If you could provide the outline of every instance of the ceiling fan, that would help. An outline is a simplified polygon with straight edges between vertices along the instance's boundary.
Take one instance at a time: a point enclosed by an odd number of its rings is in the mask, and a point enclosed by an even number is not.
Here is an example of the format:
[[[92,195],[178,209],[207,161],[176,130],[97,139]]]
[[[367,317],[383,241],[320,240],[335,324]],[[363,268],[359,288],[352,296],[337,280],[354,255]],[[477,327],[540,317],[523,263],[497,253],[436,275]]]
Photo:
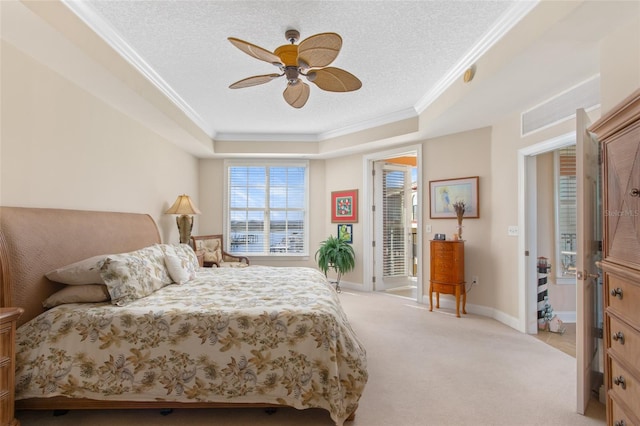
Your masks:
[[[296,45],[300,35],[297,30],[292,29],[285,31],[285,38],[291,43],[280,46],[272,53],[265,49],[251,43],[232,37],[227,39],[240,50],[253,57],[272,64],[280,68],[280,73],[276,73],[253,76],[238,81],[228,86],[232,89],[244,88],[266,83],[279,77],[286,76],[287,86],[283,93],[284,98],[288,104],[295,108],[302,108],[307,101],[310,93],[310,86],[301,80],[299,76],[305,76],[308,81],[313,83],[323,90],[334,92],[345,92],[357,90],[363,85],[359,79],[347,71],[334,67],[328,67],[339,54],[342,44],[342,38],[337,33],[320,33],[307,38]]]

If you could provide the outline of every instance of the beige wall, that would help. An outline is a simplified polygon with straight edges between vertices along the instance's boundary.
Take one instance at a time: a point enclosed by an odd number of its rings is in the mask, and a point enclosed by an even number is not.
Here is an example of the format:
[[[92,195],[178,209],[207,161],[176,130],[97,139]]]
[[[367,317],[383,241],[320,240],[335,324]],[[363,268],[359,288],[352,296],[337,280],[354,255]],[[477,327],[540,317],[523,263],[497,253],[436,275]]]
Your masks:
[[[0,152],[0,205],[12,206],[42,207],[151,213],[157,223],[164,241],[176,243],[179,239],[174,217],[162,214],[181,193],[192,194],[197,205],[197,160],[177,147],[39,63],[2,41],[1,85],[2,89]]]
[[[337,236],[337,223],[331,223],[331,191],[337,191],[357,189],[359,198],[358,205],[358,222],[353,224],[353,247],[356,254],[356,265],[355,270],[345,275],[342,280],[359,285],[363,285],[363,222],[366,211],[364,204],[363,160],[362,155],[358,154],[331,159],[325,161],[325,192],[314,196],[320,201],[319,206],[322,210],[323,221],[319,223],[318,227],[321,231],[321,241],[330,235]]]
[[[625,98],[634,90],[640,87],[640,16],[627,26],[621,28],[603,40],[600,50],[602,112],[608,111]]]
[[[536,156],[537,218],[537,253],[533,254],[536,258],[542,256],[546,257],[553,268],[548,278],[549,284],[555,284],[555,257],[556,253],[555,246],[555,202],[554,179],[554,152],[550,152]]]
[[[423,176],[424,200],[423,211],[424,225],[431,224],[432,234],[423,234],[423,263],[424,267],[423,286],[423,294],[428,295],[430,268],[430,241],[435,233],[444,233],[449,239],[456,231],[457,219],[429,219],[429,181],[434,180],[479,176],[479,189],[480,219],[463,219],[463,238],[465,242],[465,277],[467,283],[471,283],[473,276],[477,276],[479,285],[471,288],[466,303],[492,306],[496,289],[494,259],[500,253],[493,253],[488,250],[488,245],[491,238],[491,219],[494,208],[491,203],[492,189],[491,131],[490,127],[428,140],[423,143]]]

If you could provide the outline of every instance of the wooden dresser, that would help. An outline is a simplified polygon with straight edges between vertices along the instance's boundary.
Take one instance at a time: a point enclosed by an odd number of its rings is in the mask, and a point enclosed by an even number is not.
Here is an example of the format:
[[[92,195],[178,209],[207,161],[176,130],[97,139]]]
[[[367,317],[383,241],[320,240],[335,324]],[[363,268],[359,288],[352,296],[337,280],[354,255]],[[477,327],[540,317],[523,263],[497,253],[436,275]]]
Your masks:
[[[20,308],[0,308],[0,426],[17,426],[21,423],[15,418],[15,403],[14,399],[15,383],[15,344],[16,322],[24,310]]]
[[[640,425],[640,89],[591,126],[590,130],[596,134],[603,145],[602,153],[603,167],[603,259],[600,265],[603,273],[604,291],[604,323],[606,408],[607,424],[618,426]]]
[[[464,241],[431,240],[430,245],[431,260],[430,261],[430,285],[429,289],[430,305],[430,311],[433,311],[433,293],[436,292],[436,308],[439,308],[439,299],[440,293],[449,294],[454,294],[456,301],[456,316],[460,318],[460,299],[462,296],[462,312],[466,315],[466,292],[464,274]]]

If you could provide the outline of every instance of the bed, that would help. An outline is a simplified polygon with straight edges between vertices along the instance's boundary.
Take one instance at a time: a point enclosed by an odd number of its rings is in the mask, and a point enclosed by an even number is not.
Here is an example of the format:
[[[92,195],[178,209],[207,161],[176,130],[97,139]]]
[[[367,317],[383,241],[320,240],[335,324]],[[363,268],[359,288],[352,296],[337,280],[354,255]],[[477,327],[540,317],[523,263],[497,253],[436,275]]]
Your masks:
[[[26,310],[19,320],[16,343],[16,409],[203,408],[234,406],[316,408],[326,409],[337,426],[353,418],[367,380],[366,354],[341,307],[337,294],[322,274],[315,269],[251,266],[244,268],[197,268],[197,260],[189,246],[162,244],[153,218],[143,214],[7,207],[0,207],[0,306],[18,306]],[[110,301],[66,303],[45,310],[41,304],[69,286],[45,278],[56,269],[92,257],[102,258],[100,272],[110,293]],[[124,269],[133,282],[140,271],[130,266],[141,257],[162,261],[163,252],[166,265],[181,263],[181,280],[159,266],[150,274],[160,274],[140,297],[124,291],[113,293],[114,283],[124,282],[117,272]],[[196,263],[192,270],[191,254]]]

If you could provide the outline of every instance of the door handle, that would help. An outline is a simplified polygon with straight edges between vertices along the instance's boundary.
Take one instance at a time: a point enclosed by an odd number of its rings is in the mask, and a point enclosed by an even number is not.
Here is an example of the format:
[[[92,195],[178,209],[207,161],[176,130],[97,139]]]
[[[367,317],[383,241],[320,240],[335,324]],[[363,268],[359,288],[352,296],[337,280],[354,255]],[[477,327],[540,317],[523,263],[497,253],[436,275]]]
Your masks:
[[[598,274],[594,274],[590,273],[587,271],[578,271],[576,277],[577,275],[577,279],[581,280],[585,280],[589,278],[592,278],[597,279],[601,276]]]

